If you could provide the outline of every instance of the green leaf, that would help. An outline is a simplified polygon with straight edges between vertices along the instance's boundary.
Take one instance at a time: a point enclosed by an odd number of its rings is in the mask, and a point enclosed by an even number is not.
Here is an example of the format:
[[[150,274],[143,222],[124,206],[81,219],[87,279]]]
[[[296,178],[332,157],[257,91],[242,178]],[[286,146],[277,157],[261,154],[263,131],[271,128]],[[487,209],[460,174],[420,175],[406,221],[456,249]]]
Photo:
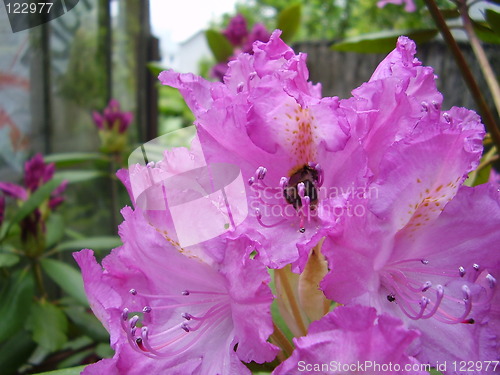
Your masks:
[[[491,29],[495,34],[500,36],[500,13],[497,12],[491,9],[486,9],[486,13],[485,14],[486,20]]]
[[[91,313],[87,312],[85,308],[81,306],[73,306],[64,307],[64,311],[70,320],[85,334],[96,341],[101,342],[109,342],[109,334],[100,321]]]
[[[20,257],[18,255],[10,253],[0,253],[0,268],[5,267],[10,267],[16,264],[20,261]]]
[[[57,178],[53,178],[37,190],[23,203],[9,223],[9,224],[2,227],[2,232],[0,235],[0,241],[7,235],[9,231],[12,226],[18,223],[30,214],[46,200],[49,198],[51,193],[60,185],[62,181]]]
[[[437,29],[422,29],[420,30],[405,30],[385,31],[360,35],[355,37],[347,38],[340,42],[333,45],[332,49],[345,52],[372,53],[387,53],[391,51],[395,48],[398,37],[404,35],[414,40],[417,44],[426,42],[432,39],[437,35],[438,31]]]
[[[57,251],[78,251],[85,248],[91,249],[95,251],[106,250],[110,250],[117,247],[122,245],[121,239],[117,236],[101,236],[99,237],[91,237],[87,238],[68,241],[62,243],[57,246]]]
[[[0,294],[0,342],[4,341],[22,328],[29,314],[34,294],[34,283],[30,273],[23,272],[19,272],[14,275],[3,285]]]
[[[489,179],[492,166],[493,165],[489,164],[487,166],[478,170],[472,183],[472,186],[475,186],[480,185],[486,183]]]
[[[495,33],[490,27],[488,23],[475,21],[473,19],[472,24],[475,32],[478,38],[482,40],[483,42],[495,44],[500,44],[500,36]]]
[[[64,234],[64,229],[65,227],[63,218],[61,215],[52,213],[49,217],[46,223],[46,247],[49,248],[56,244],[63,238]]]
[[[218,62],[226,62],[233,53],[233,47],[224,35],[218,31],[210,29],[205,31],[205,36],[208,44],[214,56]]]
[[[460,17],[460,13],[458,9],[456,8],[452,8],[454,9],[440,9],[440,12],[444,19],[452,19]]]
[[[0,345],[0,368],[3,375],[14,375],[19,373],[17,370],[19,367],[27,362],[36,346],[32,339],[30,334],[26,330],[21,330],[9,338]]]
[[[37,375],[79,375],[83,371],[86,366],[84,365],[85,366],[81,366],[53,371],[36,374]]]
[[[60,308],[49,302],[42,300],[33,304],[31,311],[31,325],[33,332],[33,340],[43,348],[51,352],[61,349],[67,340],[67,335],[68,323],[65,315]]]
[[[66,180],[70,183],[76,183],[85,181],[101,177],[106,177],[109,175],[103,171],[93,170],[69,170],[65,171],[60,171],[55,173],[56,177],[62,180]]]
[[[433,375],[441,375],[443,374],[439,371],[433,368],[430,370],[430,374]]]
[[[65,291],[69,295],[73,297],[84,306],[88,306],[88,302],[84,288],[81,273],[73,267],[63,262],[58,260],[45,258],[40,261],[43,269],[49,277]]]
[[[156,62],[150,62],[146,64],[146,65],[148,69],[153,76],[157,76],[163,71],[164,71],[169,69]]]
[[[81,152],[76,152],[72,153],[61,153],[48,155],[44,156],[44,160],[48,163],[55,163],[56,167],[64,167],[81,163],[85,162],[98,160],[101,161],[106,161],[108,160],[104,155],[99,153]]]
[[[282,31],[281,37],[285,42],[289,42],[297,32],[300,26],[301,12],[301,3],[297,3],[289,6],[285,8],[279,13],[277,21],[277,29],[283,30]]]

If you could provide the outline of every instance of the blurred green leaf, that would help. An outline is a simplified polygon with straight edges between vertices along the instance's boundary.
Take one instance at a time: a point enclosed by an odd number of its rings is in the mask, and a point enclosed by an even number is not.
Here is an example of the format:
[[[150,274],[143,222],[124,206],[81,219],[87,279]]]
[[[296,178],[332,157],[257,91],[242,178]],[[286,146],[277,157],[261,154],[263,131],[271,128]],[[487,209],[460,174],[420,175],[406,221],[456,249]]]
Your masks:
[[[22,272],[18,272],[10,277],[7,282],[2,285],[2,289],[0,293],[0,317],[0,342],[4,341],[22,328],[29,314],[33,299],[34,293],[34,283],[30,273]]]
[[[300,3],[296,3],[289,6],[285,8],[279,13],[277,21],[277,29],[282,30],[281,38],[286,42],[290,41],[299,29],[300,25],[301,16],[301,12],[302,8]]]
[[[49,248],[59,242],[63,237],[65,232],[64,231],[65,227],[63,217],[58,214],[51,214],[48,219],[46,223],[46,247]]]
[[[487,22],[491,29],[496,35],[500,36],[500,13],[497,12],[491,9],[486,9],[485,15],[486,19]]]
[[[205,34],[208,45],[217,61],[218,62],[226,62],[233,53],[233,47],[224,35],[220,32],[215,30],[210,29],[205,31]]]
[[[489,179],[492,166],[493,165],[489,164],[479,170],[478,170],[473,182],[472,181],[472,186],[475,186],[480,185],[486,183]]]
[[[95,350],[96,354],[102,358],[109,358],[113,357],[114,353],[114,351],[109,344],[110,343],[100,343],[96,346]]]
[[[18,255],[10,253],[0,253],[0,268],[5,267],[10,267],[16,264],[20,261],[20,257]]]
[[[64,308],[64,311],[72,322],[85,334],[90,337],[96,341],[101,342],[109,342],[109,334],[104,327],[100,321],[91,312],[87,312],[86,309],[81,306],[69,306]]]
[[[433,368],[430,370],[430,374],[433,375],[441,375],[443,374],[439,371]]]
[[[11,227],[19,222],[31,213],[38,207],[47,199],[49,198],[51,193],[60,185],[62,181],[57,178],[53,178],[33,193],[21,206],[16,212],[13,218],[9,221],[8,225],[4,225],[2,228],[2,232],[0,235],[0,240],[2,240],[8,233]]]
[[[83,371],[86,366],[79,366],[77,367],[63,369],[55,371],[47,372],[36,374],[37,375],[79,375]]]
[[[163,71],[167,70],[169,69],[156,62],[149,62],[148,64],[147,62],[147,67],[150,72],[153,76],[157,76]]]
[[[45,162],[50,163],[55,163],[56,167],[64,167],[85,162],[98,160],[105,161],[109,160],[102,154],[97,153],[73,152],[75,153],[61,153],[48,155],[44,156]]]
[[[456,8],[452,9],[440,9],[440,12],[444,19],[452,19],[460,17],[460,13],[458,9]]]
[[[398,37],[404,35],[415,41],[417,44],[429,41],[437,35],[438,31],[437,29],[422,29],[420,30],[392,30],[360,35],[355,37],[347,38],[340,42],[333,45],[332,49],[345,52],[372,53],[387,53],[391,51],[395,48]]]
[[[68,294],[73,297],[84,306],[88,306],[88,302],[84,288],[81,273],[73,267],[59,260],[44,258],[46,259],[41,259],[41,265],[46,274]]]
[[[65,315],[60,308],[47,301],[41,300],[32,305],[31,314],[31,325],[33,332],[33,340],[42,347],[52,352],[57,350],[63,347],[67,340],[67,335],[68,323]]]
[[[473,19],[472,24],[475,32],[478,38],[482,40],[483,42],[495,44],[500,44],[500,36],[495,33],[490,27],[488,23],[484,22],[474,21]]]
[[[24,330],[22,330],[9,337],[9,339],[0,344],[0,367],[2,375],[14,375],[18,374],[17,369],[27,361],[36,346],[31,337],[30,333]]]
[[[81,364],[88,357],[92,355],[93,355],[94,350],[92,348],[88,348],[90,349],[79,351],[61,361],[58,365],[58,367],[62,367],[64,368]]]
[[[78,251],[85,248],[91,249],[95,251],[106,250],[110,250],[117,247],[122,245],[120,237],[116,236],[101,236],[99,237],[91,237],[80,239],[68,241],[62,243],[57,246],[57,251]]]
[[[85,181],[101,177],[106,177],[109,175],[103,171],[93,170],[69,170],[65,171],[60,171],[55,173],[56,177],[62,180],[66,180],[70,183],[76,183]]]

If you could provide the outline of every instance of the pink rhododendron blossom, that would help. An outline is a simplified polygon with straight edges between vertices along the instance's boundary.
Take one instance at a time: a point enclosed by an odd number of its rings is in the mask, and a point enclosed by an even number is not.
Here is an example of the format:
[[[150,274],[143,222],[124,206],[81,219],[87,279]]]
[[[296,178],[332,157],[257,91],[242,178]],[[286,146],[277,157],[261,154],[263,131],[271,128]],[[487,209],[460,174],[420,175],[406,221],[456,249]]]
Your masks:
[[[419,369],[419,364],[416,360],[405,353],[408,347],[419,335],[418,331],[406,329],[401,321],[387,314],[377,316],[375,309],[363,306],[353,306],[351,307],[339,307],[325,316],[321,320],[311,323],[307,336],[294,339],[295,349],[291,357],[281,364],[272,374],[277,375],[324,374],[360,374],[373,375],[382,373],[387,375],[396,374],[418,375],[429,373]]]
[[[24,186],[8,182],[0,182],[0,190],[6,195],[17,199],[21,201],[26,201],[32,193],[34,193],[40,187],[52,179],[55,171],[55,163],[46,164],[41,154],[37,154],[25,163],[24,168]],[[21,222],[21,236],[24,241],[29,234],[39,237],[40,232],[45,232],[45,225],[44,223],[49,211],[54,210],[65,200],[63,194],[67,186],[67,181],[63,181],[51,194],[47,202],[37,208]]]
[[[258,262],[249,258],[254,245],[244,237],[234,241],[220,242],[218,246],[226,246],[225,256],[222,264],[206,262],[201,257],[187,257],[156,230],[146,222],[141,212],[126,208],[122,211],[125,219],[119,231],[123,244],[103,260],[104,270],[97,264],[91,250],[84,250],[74,255],[82,270],[85,286],[92,309],[111,334],[111,344],[116,352],[114,357],[86,368],[84,374],[116,373],[141,374],[250,374],[249,369],[240,362],[254,361],[260,363],[273,360],[278,349],[266,341],[273,329],[270,315],[271,291],[267,284],[270,278],[264,267]]]
[[[264,25],[261,23],[256,23],[249,34],[246,20],[243,15],[239,14],[230,20],[228,27],[222,32],[234,47],[233,55],[228,58],[228,61],[220,61],[211,69],[211,75],[221,81],[226,73],[228,68],[228,63],[236,59],[238,54],[242,52],[252,54],[253,52],[253,45],[255,41],[268,42],[271,35]]]
[[[119,133],[124,133],[128,128],[132,120],[133,116],[132,112],[125,112],[121,111],[120,107],[120,103],[115,99],[111,99],[108,104],[108,106],[104,109],[102,114],[98,112],[94,111],[92,114],[92,116],[97,128],[101,130],[111,130],[115,129]]]
[[[409,12],[413,12],[417,9],[413,0],[379,0],[377,4],[377,6],[381,8],[390,3],[393,4],[402,5],[404,2],[405,6],[405,11]]]
[[[345,218],[343,230],[325,240],[323,250],[329,261],[330,272],[323,281],[321,286],[327,297],[343,304],[361,304],[373,306],[381,313],[389,313],[402,319],[409,328],[417,329],[422,333],[419,342],[410,353],[423,363],[466,360],[497,360],[499,351],[498,315],[488,314],[494,297],[498,293],[497,280],[500,276],[500,194],[497,188],[490,185],[482,185],[474,188],[462,187],[436,218],[429,219],[430,223],[421,223],[421,216],[415,214],[401,230],[391,222],[369,213],[362,217]],[[438,201],[432,200],[428,204],[437,207]]]
[[[241,46],[248,35],[247,24],[245,17],[242,14],[238,14],[231,19],[227,27],[223,32],[223,33],[233,46]]]
[[[349,132],[347,122],[340,111],[337,98],[321,98],[319,86],[315,86],[308,82],[308,75],[304,54],[296,55],[280,38],[277,30],[268,43],[255,43],[253,55],[243,54],[230,64],[224,83],[211,83],[191,74],[179,74],[169,70],[160,74],[160,79],[163,83],[179,88],[197,118],[198,135],[207,161],[232,163],[240,167],[244,178],[248,182],[249,210],[248,229],[260,231],[262,248],[260,255],[264,262],[273,267],[279,267],[294,261],[299,269],[303,266],[310,248],[319,240],[319,232],[331,222],[324,225],[323,219],[336,221],[328,216],[323,203],[331,205],[331,200],[342,204],[343,198],[339,193],[330,198],[327,193],[328,187],[347,188],[352,185],[361,186],[363,182],[356,183],[365,173],[362,154],[351,158],[352,150],[342,154]]]

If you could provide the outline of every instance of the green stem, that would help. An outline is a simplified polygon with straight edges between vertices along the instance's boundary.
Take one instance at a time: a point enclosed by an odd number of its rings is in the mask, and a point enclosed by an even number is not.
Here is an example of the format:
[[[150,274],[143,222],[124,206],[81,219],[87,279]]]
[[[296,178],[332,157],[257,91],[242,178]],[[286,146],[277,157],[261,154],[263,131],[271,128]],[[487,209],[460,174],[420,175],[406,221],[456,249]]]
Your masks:
[[[492,139],[499,149],[500,146],[500,131],[496,122],[495,118],[487,104],[479,86],[476,81],[457,43],[451,33],[434,0],[424,0],[425,3],[435,22],[452,53],[467,85],[478,107],[483,119],[484,124],[491,135]]]
[[[291,311],[294,318],[303,336],[307,334],[307,329],[303,321],[300,310],[299,306],[294,293],[287,277],[287,270],[283,269],[275,269],[275,276],[279,277],[283,287],[285,293],[290,304]]]
[[[464,28],[468,36],[472,48],[478,61],[493,98],[498,114],[500,114],[500,86],[497,80],[494,72],[489,62],[485,52],[474,30],[471,19],[468,12],[468,7],[465,1],[461,0],[456,2],[463,22]]]
[[[40,264],[35,258],[32,262],[32,268],[34,276],[35,282],[42,298],[47,298],[47,293],[44,286],[42,272]]]
[[[274,331],[271,337],[282,350],[286,360],[292,353],[294,349],[292,345],[284,334],[278,326],[273,322]]]

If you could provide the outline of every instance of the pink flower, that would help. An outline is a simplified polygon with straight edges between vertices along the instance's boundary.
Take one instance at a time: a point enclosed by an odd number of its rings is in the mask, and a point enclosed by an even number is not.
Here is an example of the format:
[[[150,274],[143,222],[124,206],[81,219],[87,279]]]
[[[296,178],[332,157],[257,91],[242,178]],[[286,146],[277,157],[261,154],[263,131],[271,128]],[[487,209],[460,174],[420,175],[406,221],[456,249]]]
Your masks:
[[[323,246],[323,250],[329,261],[330,272],[323,281],[321,286],[327,297],[343,304],[363,304],[375,307],[381,313],[389,313],[402,319],[409,328],[421,331],[419,346],[413,354],[422,363],[467,360],[497,360],[500,341],[499,316],[488,313],[498,291],[496,280],[500,277],[500,194],[496,187],[482,185],[475,188],[462,187],[455,196],[436,217],[427,211],[412,216],[405,226],[400,229],[399,219],[393,219],[390,215],[376,216],[367,211],[366,216],[345,218],[343,231],[328,237]],[[442,205],[436,200],[428,200],[431,210]]]
[[[98,129],[103,130],[114,130],[121,134],[125,132],[128,128],[132,120],[133,116],[132,112],[122,112],[120,109],[120,103],[115,99],[111,99],[102,114],[95,111],[92,114],[93,119]]]
[[[243,15],[239,14],[232,18],[227,28],[222,32],[234,47],[233,55],[226,61],[220,61],[212,68],[211,73],[213,77],[223,81],[223,78],[227,71],[229,62],[235,60],[238,54],[242,52],[253,54],[253,42],[260,41],[265,43],[268,42],[271,35],[262,23],[255,24],[251,32],[248,32],[246,20]]]
[[[420,370],[419,364],[415,359],[405,354],[408,348],[419,336],[418,331],[406,329],[401,321],[387,314],[377,316],[375,309],[362,306],[338,307],[318,321],[312,322],[306,336],[294,339],[295,349],[291,357],[274,370],[273,375],[328,374],[401,374],[416,375],[429,373]]]
[[[233,46],[241,46],[246,39],[248,35],[247,25],[245,17],[241,14],[237,14],[236,16],[231,19],[227,27],[223,32],[223,33]]]
[[[36,154],[33,158],[27,161],[24,166],[24,186],[19,185],[7,182],[0,182],[0,191],[7,195],[22,201],[26,201],[32,193],[34,193],[40,187],[52,179],[55,171],[55,167],[54,163],[45,164],[42,154]],[[63,194],[67,185],[67,181],[63,181],[52,193],[48,201],[40,206],[30,215],[21,221],[21,238],[26,239],[29,233],[37,237],[40,230],[45,232],[45,226],[44,222],[49,210],[55,210],[64,200]]]
[[[405,11],[409,12],[413,12],[417,9],[413,0],[379,0],[377,4],[377,6],[381,8],[390,3],[400,5],[405,4]]]
[[[366,171],[363,167],[363,153],[353,154],[360,146],[355,141],[347,152],[342,151],[348,139],[348,125],[344,116],[340,111],[337,98],[321,98],[319,86],[309,83],[304,54],[296,55],[279,37],[279,31],[275,31],[268,43],[255,43],[253,55],[242,54],[230,64],[224,83],[211,83],[191,74],[178,74],[172,71],[162,72],[159,77],[162,83],[178,88],[197,118],[196,122],[203,151],[208,162],[223,162],[237,165],[248,183],[249,209],[252,218],[247,220],[246,229],[260,232],[257,236],[262,246],[259,256],[270,267],[280,267],[294,261],[297,268],[302,267],[312,246],[319,240],[321,231],[333,223],[323,221],[328,219],[323,204],[331,204],[320,188],[332,186],[346,188],[362,179]]]
[[[218,243],[226,248],[223,264],[214,263],[205,258],[185,256],[159,232],[146,222],[141,212],[126,208],[122,211],[125,218],[119,232],[124,244],[103,260],[104,270],[97,264],[91,250],[84,250],[74,255],[82,270],[85,287],[92,309],[111,334],[111,344],[117,354],[111,359],[106,359],[85,369],[84,374],[102,374],[105,368],[106,373],[127,374],[250,374],[250,370],[240,362],[255,361],[259,363],[270,361],[275,357],[277,348],[266,341],[273,330],[270,313],[272,294],[268,285],[269,277],[264,267],[248,257],[253,249],[252,243],[243,237],[235,241]]]

